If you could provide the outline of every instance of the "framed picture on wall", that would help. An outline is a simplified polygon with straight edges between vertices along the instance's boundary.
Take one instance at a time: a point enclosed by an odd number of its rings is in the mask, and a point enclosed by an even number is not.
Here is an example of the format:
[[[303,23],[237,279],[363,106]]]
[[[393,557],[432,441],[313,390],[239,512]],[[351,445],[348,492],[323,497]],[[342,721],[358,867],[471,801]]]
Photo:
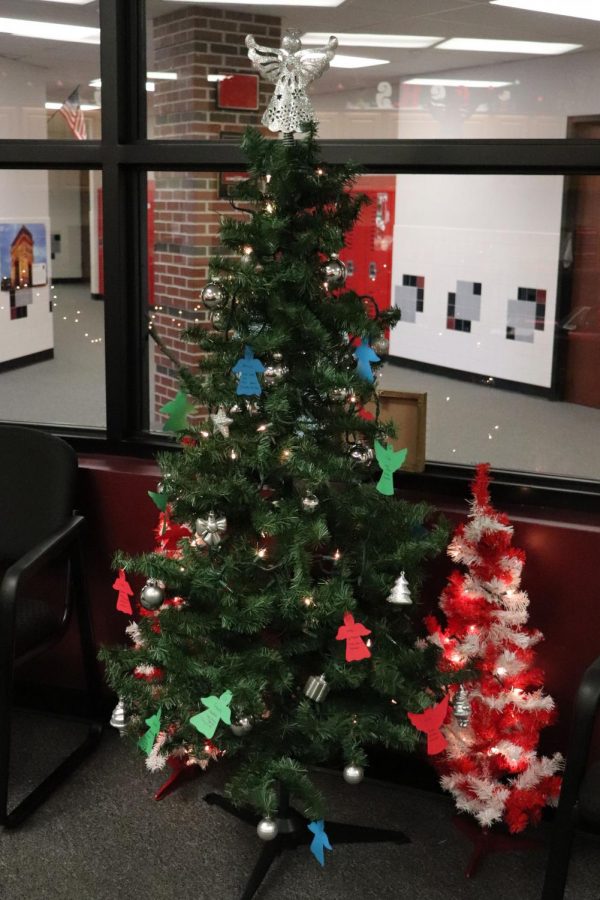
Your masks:
[[[242,74],[237,73],[219,76],[217,83],[217,109],[224,109],[258,111],[259,87],[259,75],[254,73]]]
[[[394,422],[397,437],[390,440],[395,450],[407,448],[407,456],[402,471],[421,472],[425,469],[426,451],[426,430],[427,394],[388,390],[382,390],[378,392],[380,412],[380,419]],[[370,412],[375,413],[375,403],[369,403],[366,408]]]

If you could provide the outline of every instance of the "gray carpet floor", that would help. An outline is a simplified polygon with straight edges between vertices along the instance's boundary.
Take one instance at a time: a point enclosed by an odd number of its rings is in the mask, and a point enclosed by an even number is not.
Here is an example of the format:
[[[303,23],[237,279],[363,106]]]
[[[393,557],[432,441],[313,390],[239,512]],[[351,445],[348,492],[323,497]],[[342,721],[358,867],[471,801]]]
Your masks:
[[[158,803],[152,797],[164,776],[147,774],[140,757],[110,729],[97,750],[21,829],[0,834],[0,896],[5,900],[115,900],[167,900],[184,897],[199,900],[237,900],[262,845],[251,827],[202,802],[206,791],[220,789],[227,773],[225,764],[216,765],[212,771]],[[453,804],[443,796],[366,779],[360,786],[348,787],[337,773],[321,773],[317,776],[327,798],[330,819],[401,829],[411,837],[411,844],[339,845],[328,856],[323,870],[305,847],[287,853],[276,862],[258,894],[256,900],[406,900],[539,900],[546,856],[545,848],[530,853],[512,852],[489,857],[474,880],[463,877],[470,844],[452,827]],[[16,798],[77,737],[75,725],[21,712],[17,718],[13,772]],[[597,900],[600,896],[600,846],[583,836],[577,840],[566,900]],[[548,827],[538,829],[539,837],[548,838]]]

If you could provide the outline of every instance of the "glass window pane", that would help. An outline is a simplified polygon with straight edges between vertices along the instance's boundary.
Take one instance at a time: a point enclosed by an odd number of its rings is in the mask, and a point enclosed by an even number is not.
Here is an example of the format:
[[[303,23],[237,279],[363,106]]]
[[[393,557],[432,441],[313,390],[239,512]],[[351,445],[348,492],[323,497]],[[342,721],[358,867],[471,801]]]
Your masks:
[[[597,73],[600,60],[600,13],[589,4],[592,20],[520,9],[498,3],[407,0],[374,4],[365,0],[321,8],[248,2],[234,5],[202,0],[147,0],[150,135],[155,137],[212,139],[238,131],[243,125],[258,122],[271,96],[273,88],[261,79],[258,111],[254,111],[255,97],[244,41],[246,33],[254,34],[259,44],[278,48],[283,28],[297,27],[307,48],[326,43],[330,34],[339,36],[340,46],[330,69],[309,88],[323,138],[562,138],[572,134],[577,116],[591,118],[600,114],[597,103]]]
[[[0,138],[21,139],[92,139],[100,137],[100,95],[98,81],[100,74],[100,38],[98,0],[82,0],[66,2],[23,2],[19,0],[8,0],[2,3],[0,13]]]
[[[0,170],[0,420],[105,428],[104,333],[101,233],[101,178],[99,172],[58,170],[46,171]]]
[[[381,378],[381,389],[427,395],[427,460],[468,465],[487,460],[498,469],[600,480],[600,314],[597,285],[600,279],[600,177],[522,176],[364,175],[355,187],[371,197],[342,254],[348,271],[347,287],[373,297],[378,307],[400,306],[403,318],[390,336],[389,357]],[[211,322],[198,296],[206,279],[209,256],[218,251],[220,218],[232,210],[221,195],[230,176],[200,173],[156,173],[150,180],[151,311],[159,334],[180,360],[194,367],[198,351],[181,340],[181,332],[188,322]],[[151,346],[151,429],[159,431],[164,420],[158,409],[176,393],[176,366],[157,346]]]

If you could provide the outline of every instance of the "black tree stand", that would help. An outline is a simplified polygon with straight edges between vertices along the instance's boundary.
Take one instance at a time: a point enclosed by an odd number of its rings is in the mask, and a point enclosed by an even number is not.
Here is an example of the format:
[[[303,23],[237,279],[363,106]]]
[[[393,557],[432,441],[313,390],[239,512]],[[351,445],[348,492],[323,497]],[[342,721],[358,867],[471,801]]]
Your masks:
[[[278,812],[275,818],[279,831],[273,840],[265,842],[258,859],[239,900],[251,900],[263,881],[275,859],[286,849],[295,849],[299,846],[309,844],[314,836],[308,829],[308,820],[290,805],[289,792],[280,782],[277,786],[278,800]],[[400,831],[349,824],[331,822],[327,821],[325,826],[326,832],[333,846],[344,843],[368,843],[391,842],[399,844],[410,843],[410,839]],[[210,793],[203,798],[207,803],[218,806],[237,818],[256,827],[261,817],[249,810],[240,810],[220,794]]]

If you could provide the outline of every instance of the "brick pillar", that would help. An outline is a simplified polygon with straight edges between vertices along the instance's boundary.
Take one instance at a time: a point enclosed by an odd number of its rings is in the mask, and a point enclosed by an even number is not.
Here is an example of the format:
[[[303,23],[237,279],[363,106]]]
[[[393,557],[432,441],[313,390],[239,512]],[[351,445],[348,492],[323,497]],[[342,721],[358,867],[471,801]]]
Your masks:
[[[259,41],[273,47],[279,46],[281,31],[280,18],[209,8],[188,8],[153,19],[154,69],[177,72],[177,81],[157,81],[153,105],[153,137],[165,139],[218,139],[222,132],[241,133],[247,125],[258,125],[272,92],[271,85],[260,83],[259,112],[223,111],[216,108],[216,84],[207,80],[208,74],[229,74],[252,71],[244,42],[246,33],[253,33]],[[208,323],[208,316],[199,299],[199,293],[207,279],[209,258],[219,250],[219,220],[232,211],[229,203],[218,198],[218,174],[196,172],[180,173],[156,172],[155,177],[154,212],[154,313],[157,330],[182,363],[194,367],[200,358],[194,347],[181,341],[179,335],[189,322]],[[158,348],[153,348],[154,402],[151,411],[151,427],[158,427],[161,420],[158,409],[174,396],[177,389],[176,373],[172,364]]]

